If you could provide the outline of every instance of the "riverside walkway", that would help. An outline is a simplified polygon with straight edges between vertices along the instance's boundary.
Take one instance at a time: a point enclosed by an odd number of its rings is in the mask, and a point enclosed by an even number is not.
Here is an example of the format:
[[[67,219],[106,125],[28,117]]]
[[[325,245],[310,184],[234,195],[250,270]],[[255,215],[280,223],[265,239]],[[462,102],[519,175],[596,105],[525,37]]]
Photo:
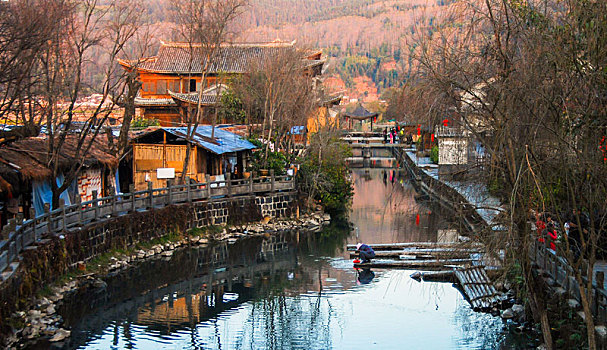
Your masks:
[[[99,223],[131,213],[163,208],[169,206],[204,201],[212,201],[220,198],[241,197],[276,192],[293,191],[295,187],[295,181],[293,177],[285,176],[276,176],[271,171],[270,176],[254,177],[247,179],[229,179],[205,183],[190,182],[182,185],[173,185],[170,181],[167,187],[153,189],[150,182],[147,190],[135,191],[132,186],[129,193],[97,198],[97,193],[93,192],[93,200],[66,206],[61,203],[60,208],[51,211],[47,204],[44,214],[30,219],[25,221],[21,218],[10,220],[1,233],[0,248],[0,283],[10,278],[17,269],[20,262],[20,253],[44,238],[56,236],[93,224]]]

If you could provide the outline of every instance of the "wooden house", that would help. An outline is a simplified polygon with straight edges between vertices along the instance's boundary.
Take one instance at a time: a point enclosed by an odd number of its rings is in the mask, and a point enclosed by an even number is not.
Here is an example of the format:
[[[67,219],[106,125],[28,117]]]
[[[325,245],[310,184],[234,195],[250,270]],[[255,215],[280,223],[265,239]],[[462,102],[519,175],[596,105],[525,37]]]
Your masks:
[[[322,128],[326,127],[337,128],[339,127],[339,110],[333,108],[341,103],[342,95],[335,95],[333,96],[324,97],[318,100],[318,107],[314,114],[307,119],[307,132],[312,134],[318,132]]]
[[[229,172],[235,179],[243,174],[250,151],[256,147],[238,135],[216,127],[212,138],[212,127],[208,125],[202,125],[197,128],[191,142],[187,142],[188,127],[170,127],[150,128],[132,138],[132,160],[133,182],[137,190],[147,189],[147,182],[152,182],[155,188],[165,187],[168,179],[179,179],[183,171],[187,148],[190,147],[190,159],[188,163],[186,176],[198,182],[205,182],[213,176],[218,176]]]
[[[27,138],[4,144],[0,148],[0,211],[2,215],[2,223],[20,213],[29,219],[29,208],[35,208],[36,214],[42,214],[46,203],[51,204],[52,196],[50,181],[56,181],[59,185],[65,181],[62,173],[57,179],[52,179],[53,173],[47,164],[53,164],[48,161],[47,145],[48,141],[46,136]],[[118,159],[110,153],[101,138],[94,141],[86,154],[77,154],[78,135],[68,134],[58,158],[52,161],[58,163],[60,171],[70,169],[73,165],[81,163],[82,167],[77,177],[67,190],[62,193],[60,197],[64,200],[66,205],[79,201],[84,202],[92,199],[93,191],[97,193],[99,197],[116,193],[119,189],[116,180],[116,171],[118,164]]]
[[[214,60],[205,74],[205,81],[202,85],[202,67],[206,66],[205,59],[200,44],[195,44],[170,42],[162,42],[159,50],[156,56],[137,61],[119,60],[120,64],[127,70],[136,70],[142,85],[141,89],[135,101],[136,108],[140,108],[144,118],[159,120],[162,126],[176,126],[184,124],[184,115],[188,112],[187,108],[198,103],[201,89],[203,89],[201,105],[208,108],[217,105],[219,95],[213,86],[228,82],[231,77],[247,73],[253,63],[257,61],[263,62],[278,54],[283,50],[294,49],[294,42],[275,41],[266,43],[222,44]],[[324,62],[321,58],[322,52],[314,52],[304,57],[306,72],[313,76],[320,75]],[[210,124],[208,119],[203,116],[201,123]]]

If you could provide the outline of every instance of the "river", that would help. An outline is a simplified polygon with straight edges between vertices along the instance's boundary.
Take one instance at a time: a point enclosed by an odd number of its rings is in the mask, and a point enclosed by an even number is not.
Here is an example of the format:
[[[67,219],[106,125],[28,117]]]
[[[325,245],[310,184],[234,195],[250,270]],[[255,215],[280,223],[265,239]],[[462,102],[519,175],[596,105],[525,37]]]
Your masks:
[[[473,311],[458,290],[448,283],[417,282],[409,277],[412,271],[396,270],[355,271],[345,245],[359,242],[372,243],[438,241],[455,237],[461,228],[450,216],[418,194],[402,172],[389,169],[354,169],[352,174],[355,190],[350,217],[351,226],[336,222],[320,233],[291,233],[268,239],[257,238],[240,241],[232,245],[222,244],[211,247],[200,247],[179,251],[170,258],[150,260],[106,280],[107,286],[101,291],[84,292],[64,305],[60,311],[73,336],[62,346],[73,349],[394,349],[513,349],[518,339],[509,332],[501,319]]]

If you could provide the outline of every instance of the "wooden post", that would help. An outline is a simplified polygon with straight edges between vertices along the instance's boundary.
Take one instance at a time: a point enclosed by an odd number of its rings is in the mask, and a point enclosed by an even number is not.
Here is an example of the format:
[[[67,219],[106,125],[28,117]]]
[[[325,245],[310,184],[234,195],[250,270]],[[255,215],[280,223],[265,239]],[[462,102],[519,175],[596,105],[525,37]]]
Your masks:
[[[136,209],[135,192],[135,186],[134,184],[130,184],[129,186],[130,198],[131,205],[130,210],[130,212],[136,212],[137,207]]]
[[[190,177],[186,177],[185,179],[186,183],[187,199],[187,202],[190,203],[192,202],[191,187],[192,184],[191,181]]]
[[[604,290],[604,271],[597,271],[596,276],[596,281],[598,289],[602,290],[603,288]]]
[[[275,174],[274,169],[270,169],[271,183],[271,192],[275,192]]]
[[[67,228],[66,219],[65,200],[61,198],[59,200],[59,204],[61,211],[62,219],[62,231],[66,231]]]
[[[96,190],[93,190],[92,193],[93,200],[94,214],[94,220],[97,221],[99,220],[99,207],[98,198],[98,194]]]
[[[172,185],[173,181],[172,179],[168,179],[167,182],[167,204],[166,204],[167,206],[172,204]]]
[[[253,186],[253,181],[256,174],[255,172],[252,172],[249,178],[249,184],[248,182],[249,189],[249,193],[252,194],[254,193]]]
[[[78,216],[79,225],[83,225],[82,224],[84,220],[83,215],[83,209],[81,200],[81,196],[78,194],[76,197],[76,203],[74,204],[77,204]]]
[[[117,197],[119,195],[116,195],[112,196],[111,216],[113,217],[117,217],[118,216],[116,211],[116,207]]]
[[[50,212],[50,205],[49,203],[45,203],[44,206],[44,217],[46,217],[47,223],[47,229],[49,236],[52,232],[52,222]]]
[[[225,175],[225,179],[227,191],[227,197],[230,197],[231,195],[231,173],[226,173]]]
[[[211,175],[209,174],[208,173],[205,177],[205,191],[206,193],[205,198],[207,198],[207,199],[211,197]]]
[[[147,183],[148,201],[149,199],[148,209],[152,209],[154,205],[153,192],[153,183],[150,181],[148,181]]]

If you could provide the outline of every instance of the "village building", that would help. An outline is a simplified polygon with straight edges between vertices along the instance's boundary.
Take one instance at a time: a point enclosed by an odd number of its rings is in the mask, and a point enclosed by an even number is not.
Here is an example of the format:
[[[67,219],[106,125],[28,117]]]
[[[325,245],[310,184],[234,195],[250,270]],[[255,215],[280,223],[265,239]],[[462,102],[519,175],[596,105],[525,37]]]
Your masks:
[[[4,144],[0,147],[0,210],[3,225],[9,219],[21,214],[26,218],[30,218],[30,207],[35,210],[36,215],[41,215],[44,211],[44,205],[52,203],[51,181],[55,181],[59,185],[64,184],[64,176],[61,172],[55,180],[49,165],[47,149],[48,138],[44,136],[31,137]],[[58,158],[52,161],[58,163],[59,171],[67,171],[75,164],[82,163],[82,168],[73,183],[60,196],[66,205],[93,200],[94,191],[100,197],[106,195],[114,195],[120,191],[119,185],[116,181],[116,170],[118,166],[118,159],[108,152],[107,146],[99,139],[93,141],[88,152],[77,154],[79,135],[73,134],[68,134]],[[89,144],[87,140],[85,147]]]
[[[207,65],[200,45],[180,42],[162,42],[157,55],[138,61],[118,60],[126,70],[136,70],[142,86],[134,105],[145,119],[158,119],[161,126],[179,126],[184,124],[186,113],[199,104],[209,110],[217,104],[223,90],[222,84],[226,84],[232,77],[246,74],[254,62],[264,62],[277,55],[283,50],[294,49],[295,42],[278,41],[262,43],[222,44],[205,74],[204,85],[202,81],[203,67]],[[318,51],[307,54],[303,59],[305,63],[305,72],[311,76],[320,75],[325,62],[322,58],[322,53]],[[210,124],[209,112],[205,112],[199,122],[203,124]]]
[[[176,180],[182,177],[187,148],[190,147],[190,156],[185,175],[195,182],[219,181],[225,179],[225,174],[229,173],[234,178],[242,177],[247,167],[247,163],[251,150],[255,148],[253,144],[236,134],[216,126],[213,133],[211,125],[202,125],[197,127],[191,142],[187,142],[188,127],[165,127],[149,128],[132,137],[132,155],[130,159],[132,172],[132,181],[137,191],[147,189],[148,181],[152,183],[154,188],[165,188],[168,180]]]

